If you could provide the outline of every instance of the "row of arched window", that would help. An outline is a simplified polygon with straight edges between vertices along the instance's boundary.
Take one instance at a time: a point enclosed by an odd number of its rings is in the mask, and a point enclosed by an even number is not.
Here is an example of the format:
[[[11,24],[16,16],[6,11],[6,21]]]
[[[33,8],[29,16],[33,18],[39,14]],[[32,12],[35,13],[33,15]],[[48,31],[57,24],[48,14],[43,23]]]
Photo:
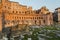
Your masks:
[[[11,11],[13,12],[8,11],[7,12],[11,14],[11,13],[15,14],[13,13],[18,14],[33,14],[33,12],[28,11],[24,12],[20,11]]]
[[[43,17],[13,17],[16,19],[24,19],[22,20],[27,19],[33,19],[31,20],[39,19],[43,19]]]

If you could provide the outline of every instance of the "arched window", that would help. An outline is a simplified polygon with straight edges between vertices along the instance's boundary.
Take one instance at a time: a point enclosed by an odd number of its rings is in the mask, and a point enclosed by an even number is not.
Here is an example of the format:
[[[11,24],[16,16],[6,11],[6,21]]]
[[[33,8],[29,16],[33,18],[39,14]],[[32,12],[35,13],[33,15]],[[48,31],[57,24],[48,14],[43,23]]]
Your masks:
[[[21,13],[20,10],[19,13]]]
[[[13,12],[14,14],[14,11]]]
[[[45,20],[42,21],[45,23]]]

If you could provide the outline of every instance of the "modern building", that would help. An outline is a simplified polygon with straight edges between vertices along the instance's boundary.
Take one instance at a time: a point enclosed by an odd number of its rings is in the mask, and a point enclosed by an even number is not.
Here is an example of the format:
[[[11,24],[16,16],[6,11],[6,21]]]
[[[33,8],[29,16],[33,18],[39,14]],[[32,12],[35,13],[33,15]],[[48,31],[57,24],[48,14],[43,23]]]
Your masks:
[[[25,6],[27,5],[22,5],[17,2],[15,2],[7,0],[1,0],[0,3],[0,32],[2,29],[4,24],[4,27],[8,27],[18,25],[16,24],[21,24],[34,25],[49,25],[53,24],[53,17],[52,12],[48,11],[50,10],[45,7],[45,6],[40,9],[36,10],[33,10],[31,6],[29,7]]]

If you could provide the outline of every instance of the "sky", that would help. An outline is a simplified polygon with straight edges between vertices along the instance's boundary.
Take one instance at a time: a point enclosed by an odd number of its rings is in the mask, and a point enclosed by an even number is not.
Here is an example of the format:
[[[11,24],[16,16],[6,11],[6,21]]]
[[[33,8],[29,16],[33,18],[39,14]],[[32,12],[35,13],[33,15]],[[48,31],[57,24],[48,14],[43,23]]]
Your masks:
[[[46,6],[50,11],[54,11],[56,8],[60,7],[60,0],[9,0],[12,1],[18,2],[23,5],[27,5],[28,7],[31,6],[33,6],[31,7],[35,10],[39,9],[43,6]]]

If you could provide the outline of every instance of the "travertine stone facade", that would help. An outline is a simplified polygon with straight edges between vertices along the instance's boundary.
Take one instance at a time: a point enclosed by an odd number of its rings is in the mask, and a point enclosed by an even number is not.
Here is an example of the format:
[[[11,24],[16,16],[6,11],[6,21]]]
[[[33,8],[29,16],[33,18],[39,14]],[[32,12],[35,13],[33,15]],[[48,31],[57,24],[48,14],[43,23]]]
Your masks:
[[[18,2],[14,2],[7,0],[2,0],[2,1],[0,4],[1,4],[0,8],[1,6],[0,11],[1,11],[0,14],[0,16],[3,12],[5,17],[4,18],[5,27],[7,27],[14,26],[18,24],[22,24],[35,25],[49,25],[53,24],[53,19],[51,11],[50,13],[49,11],[46,7],[42,7],[42,8],[37,10],[33,10],[32,7],[28,7],[24,5],[19,4]],[[2,24],[2,22],[1,17],[0,20],[0,24]],[[2,30],[2,25],[0,27]]]

